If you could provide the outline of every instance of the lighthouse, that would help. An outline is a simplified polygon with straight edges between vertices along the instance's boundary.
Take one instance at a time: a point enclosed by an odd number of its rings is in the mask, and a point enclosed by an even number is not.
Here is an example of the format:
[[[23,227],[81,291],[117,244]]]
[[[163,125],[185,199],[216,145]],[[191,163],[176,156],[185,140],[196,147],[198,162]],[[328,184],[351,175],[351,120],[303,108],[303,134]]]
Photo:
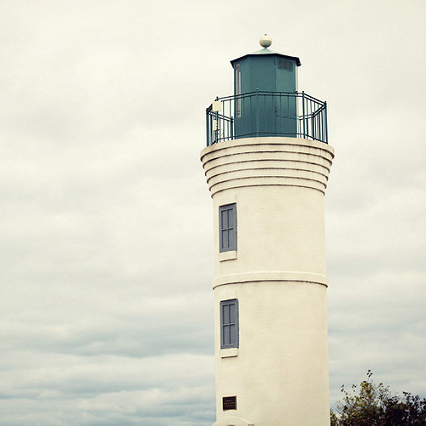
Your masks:
[[[269,49],[272,41],[266,34],[260,39],[261,49],[232,60],[234,91],[232,95],[215,99],[206,110],[206,130],[207,146],[201,151],[201,160],[213,202],[214,256],[214,274],[213,281],[215,316],[216,426],[240,426],[245,425],[268,426],[317,426],[329,424],[329,395],[326,291],[328,286],[325,265],[324,197],[334,152],[328,143],[327,122],[327,103],[297,89],[297,73],[301,63],[298,57],[277,53]]]

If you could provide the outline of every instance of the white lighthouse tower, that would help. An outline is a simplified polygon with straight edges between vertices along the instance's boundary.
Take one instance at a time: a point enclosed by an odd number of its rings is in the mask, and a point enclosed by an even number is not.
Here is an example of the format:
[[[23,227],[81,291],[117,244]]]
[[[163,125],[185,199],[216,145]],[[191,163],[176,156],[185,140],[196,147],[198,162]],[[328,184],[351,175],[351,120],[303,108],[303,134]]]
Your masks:
[[[216,99],[207,109],[207,146],[201,153],[201,159],[213,201],[214,237],[215,360],[216,368],[216,426],[245,425],[268,426],[329,425],[329,396],[325,257],[324,196],[334,151],[327,142],[326,103],[297,90],[297,69],[300,64],[299,58],[276,53],[269,49],[272,40],[265,35],[260,41],[263,49],[231,61],[234,72],[234,95]]]

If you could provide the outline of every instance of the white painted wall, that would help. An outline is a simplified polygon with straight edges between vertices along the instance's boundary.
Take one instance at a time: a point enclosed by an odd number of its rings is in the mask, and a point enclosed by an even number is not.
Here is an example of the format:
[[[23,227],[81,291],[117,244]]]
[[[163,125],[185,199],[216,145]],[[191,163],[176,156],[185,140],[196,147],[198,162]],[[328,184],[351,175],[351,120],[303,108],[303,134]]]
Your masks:
[[[326,144],[302,139],[269,137],[239,139],[214,145],[203,150],[201,157],[214,203],[215,276],[213,286],[215,290],[215,324],[217,425],[253,424],[258,425],[329,425],[329,410],[324,218],[323,199],[334,150]],[[240,344],[238,349],[220,350],[220,301],[233,298],[239,299]],[[237,202],[238,243],[236,252],[219,253],[218,206]],[[237,410],[222,411],[222,397],[237,395]]]

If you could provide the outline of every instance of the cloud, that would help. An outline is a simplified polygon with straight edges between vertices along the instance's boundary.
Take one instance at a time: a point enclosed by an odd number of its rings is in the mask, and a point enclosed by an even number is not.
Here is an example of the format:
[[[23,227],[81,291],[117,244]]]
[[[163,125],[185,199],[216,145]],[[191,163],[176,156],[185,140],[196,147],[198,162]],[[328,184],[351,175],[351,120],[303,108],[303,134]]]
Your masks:
[[[59,354],[42,354],[29,352],[20,354],[8,365],[9,373],[4,375],[2,383],[2,395],[6,389],[8,398],[0,401],[2,408],[2,421],[12,425],[17,421],[14,412],[19,406],[22,413],[19,422],[32,420],[49,424],[139,424],[163,424],[172,423],[181,424],[179,418],[185,416],[188,424],[195,424],[211,416],[212,406],[209,402],[213,397],[211,387],[199,384],[211,380],[212,368],[210,356],[199,356],[184,354],[143,359],[108,356],[81,357]],[[19,374],[14,369],[17,365],[21,370]],[[193,369],[194,363],[202,368]],[[22,369],[23,364],[29,367]]]

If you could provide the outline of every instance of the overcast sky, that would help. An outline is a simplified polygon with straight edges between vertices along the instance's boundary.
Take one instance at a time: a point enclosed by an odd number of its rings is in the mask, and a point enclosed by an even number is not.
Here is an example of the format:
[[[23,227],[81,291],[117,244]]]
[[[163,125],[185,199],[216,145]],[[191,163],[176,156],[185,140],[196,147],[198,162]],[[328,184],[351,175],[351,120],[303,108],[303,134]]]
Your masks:
[[[66,0],[0,0],[0,425],[210,425],[214,420],[212,204],[198,155],[205,145],[205,109],[216,96],[232,95],[232,69],[228,61],[259,49],[258,40],[265,31],[273,38],[272,50],[301,58],[298,88],[329,103],[329,139],[336,152],[326,196],[329,340],[331,396],[333,402],[340,398],[340,385],[359,382],[371,368],[376,382],[383,381],[395,391],[426,394],[426,235],[426,118],[425,1],[265,0],[224,1]]]

